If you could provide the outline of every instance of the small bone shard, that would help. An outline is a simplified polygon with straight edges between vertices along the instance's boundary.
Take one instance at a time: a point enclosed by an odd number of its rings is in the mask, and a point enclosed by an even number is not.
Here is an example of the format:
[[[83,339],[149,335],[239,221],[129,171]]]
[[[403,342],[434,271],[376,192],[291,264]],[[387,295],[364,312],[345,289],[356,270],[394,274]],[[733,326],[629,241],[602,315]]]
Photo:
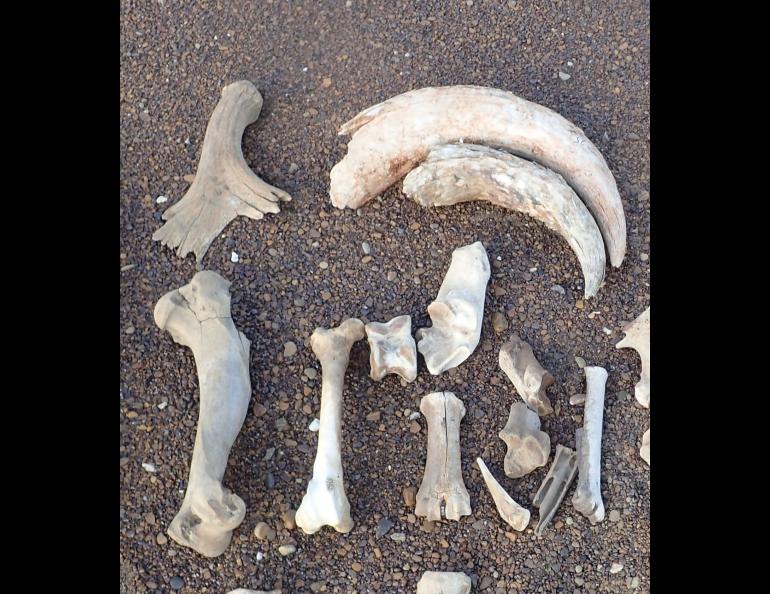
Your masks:
[[[176,542],[208,557],[214,557],[223,553],[231,540],[232,532],[245,518],[245,505],[242,499],[221,485],[229,453],[246,416],[251,394],[249,367],[249,341],[235,326],[230,314],[229,282],[215,272],[203,271],[196,274],[190,283],[163,296],[153,309],[156,326],[170,334],[174,341],[191,349],[195,359],[200,389],[200,411],[187,488],[181,508],[169,526],[168,533]]]
[[[550,453],[550,438],[546,433],[540,430],[541,424],[539,416],[522,402],[512,404],[506,426],[500,431],[499,436],[507,445],[507,451],[504,461],[505,474],[511,478],[519,478],[546,464]]]
[[[545,389],[554,383],[554,377],[540,365],[535,357],[531,346],[516,335],[513,335],[511,339],[502,346],[499,355],[499,365],[512,383],[526,404],[540,416],[544,416],[554,412]]]
[[[177,250],[177,255],[183,257],[194,251],[199,264],[213,240],[237,214],[258,220],[266,213],[279,213],[278,201],[291,201],[289,194],[266,183],[251,171],[242,155],[241,144],[244,128],[258,119],[263,101],[261,94],[250,81],[240,80],[224,87],[219,101],[210,119],[205,133],[200,160],[193,182],[184,197],[163,213],[164,225],[153,234],[153,239]]]
[[[631,348],[637,351],[641,359],[641,376],[640,380],[635,387],[635,398],[644,408],[649,408],[650,404],[650,307],[649,307],[635,320],[624,328],[625,336],[621,341],[616,344],[616,348]]]
[[[344,488],[341,455],[341,426],[344,377],[353,343],[365,337],[364,325],[360,320],[352,318],[346,320],[338,327],[332,329],[316,328],[311,337],[311,348],[321,363],[322,385],[320,419],[317,452],[313,468],[313,474],[301,504],[296,512],[295,522],[306,534],[313,534],[323,526],[329,525],[339,532],[348,533],[353,527],[349,503]]]
[[[586,399],[584,413],[584,428],[576,430],[576,444],[579,474],[577,487],[572,500],[573,506],[590,520],[592,525],[604,519],[605,511],[601,495],[600,485],[601,469],[601,446],[605,389],[606,382],[608,375],[604,368],[588,366],[584,368],[586,375]]]
[[[528,525],[530,518],[530,511],[516,503],[503,488],[491,473],[482,459],[479,456],[476,461],[481,471],[482,476],[493,499],[496,507],[502,519],[509,525],[518,531],[523,531]]]
[[[539,519],[535,529],[535,534],[541,537],[545,528],[550,522],[566,494],[577,472],[577,457],[575,451],[561,445],[557,445],[554,460],[541,486],[533,499],[533,504],[539,508]]]
[[[282,594],[282,590],[260,591],[252,590],[250,589],[238,588],[227,593],[230,594]]]
[[[649,467],[650,463],[650,428],[644,433],[642,441],[642,445],[640,449],[640,455],[645,462],[646,462]]]
[[[441,508],[443,499],[445,503],[445,517],[449,520],[459,520],[461,516],[471,515],[470,497],[462,479],[461,456],[459,437],[459,429],[460,423],[465,414],[464,403],[451,392],[436,392],[424,396],[421,401],[420,409],[427,420],[428,427],[426,464],[423,480],[417,494],[417,500],[414,514],[432,521],[442,520]]]
[[[384,378],[390,372],[398,375],[408,382],[412,382],[417,376],[417,357],[415,341],[411,334],[411,316],[403,315],[395,318],[386,323],[378,323],[374,322],[366,324],[365,328],[370,349],[370,377],[374,380],[378,381]]]
[[[418,342],[417,347],[424,357],[429,371],[432,375],[437,375],[448,369],[458,366],[471,355],[477,346],[481,335],[486,286],[490,276],[490,266],[486,251],[482,243],[478,241],[453,251],[451,264],[441,286],[436,300],[427,307],[433,326],[419,329],[416,334]]]
[[[470,577],[461,572],[442,572],[426,571],[418,582],[416,594],[469,594],[472,584]]]

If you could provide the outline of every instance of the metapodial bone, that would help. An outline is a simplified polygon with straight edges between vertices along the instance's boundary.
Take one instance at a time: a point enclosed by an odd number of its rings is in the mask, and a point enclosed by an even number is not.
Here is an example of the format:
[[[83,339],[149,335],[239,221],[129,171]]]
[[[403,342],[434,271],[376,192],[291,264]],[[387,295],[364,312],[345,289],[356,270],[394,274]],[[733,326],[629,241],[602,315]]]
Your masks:
[[[554,383],[554,377],[539,364],[530,345],[514,334],[509,341],[502,346],[499,355],[499,365],[512,383],[526,404],[540,416],[544,416],[554,412],[545,389]]]
[[[645,462],[650,466],[650,428],[643,434],[642,445],[640,451],[640,455]]]
[[[541,486],[533,499],[533,504],[539,508],[539,519],[535,529],[535,534],[541,537],[545,528],[550,522],[555,513],[566,494],[577,472],[577,457],[575,452],[569,448],[557,444],[554,460]]]
[[[205,134],[199,164],[192,184],[183,198],[165,211],[162,216],[166,223],[153,234],[153,238],[172,248],[177,248],[178,256],[183,257],[193,251],[199,264],[213,240],[231,220],[240,214],[256,220],[262,219],[265,213],[279,213],[278,201],[291,201],[289,194],[266,183],[251,171],[242,155],[241,140],[245,128],[259,117],[263,101],[261,94],[251,82],[242,80],[223,87],[219,101],[209,121]]]
[[[348,533],[354,525],[350,515],[350,506],[344,488],[341,455],[341,425],[344,378],[352,345],[365,336],[364,325],[359,319],[352,318],[346,320],[338,327],[332,329],[316,328],[311,337],[311,347],[321,364],[322,385],[320,419],[317,452],[313,468],[313,474],[295,517],[296,524],[307,534],[313,534],[326,524],[339,532]]]
[[[370,349],[370,378],[379,381],[389,373],[394,373],[411,383],[417,376],[417,358],[415,341],[411,334],[411,316],[403,315],[395,318],[386,323],[378,323],[374,322],[366,324],[365,329]]]
[[[330,197],[334,206],[358,208],[396,182],[426,157],[433,146],[461,141],[500,148],[529,159],[534,160],[560,174],[582,199],[593,215],[601,232],[613,266],[620,267],[626,250],[626,226],[622,204],[614,178],[600,152],[578,127],[548,108],[525,100],[505,91],[477,86],[427,87],[408,92],[366,109],[341,127],[339,134],[352,134],[346,155],[331,171]]]
[[[621,341],[616,344],[616,348],[631,348],[635,350],[639,353],[641,360],[641,376],[640,380],[635,387],[635,396],[637,401],[647,409],[650,405],[650,306],[631,323],[624,328],[625,336]]]
[[[542,222],[565,239],[577,257],[584,277],[586,298],[595,296],[604,277],[605,250],[601,233],[591,213],[560,175],[531,161],[488,147],[469,144],[449,144],[432,147],[425,161],[408,173],[403,182],[403,192],[422,206],[446,206],[473,200],[482,200],[527,214]]]
[[[461,572],[443,572],[425,571],[417,585],[417,590],[416,594],[469,594],[472,584],[470,577]]]
[[[518,478],[524,476],[535,469],[545,465],[548,461],[550,450],[550,438],[546,433],[540,430],[541,425],[539,416],[522,402],[518,402],[511,406],[509,417],[505,427],[500,431],[499,436],[507,445],[507,451],[504,461],[505,474],[511,478]]]
[[[429,372],[435,376],[446,370],[457,366],[470,356],[477,346],[481,335],[486,286],[490,276],[490,266],[486,251],[482,243],[478,241],[472,244],[455,249],[452,254],[452,259],[449,269],[444,278],[436,300],[429,305],[427,309],[432,321],[432,327],[418,329],[416,333],[418,350],[423,354]]]
[[[156,325],[170,334],[174,341],[191,349],[195,359],[200,389],[200,411],[187,488],[181,508],[169,526],[168,533],[175,541],[208,557],[214,557],[223,553],[230,541],[232,532],[242,521],[245,515],[245,505],[242,499],[223,486],[221,481],[227,466],[228,455],[246,416],[251,394],[249,368],[249,341],[234,325],[230,312],[229,282],[213,271],[197,272],[190,283],[163,296],[155,306],[154,317]]]
[[[601,495],[600,485],[601,469],[601,446],[605,389],[606,382],[608,375],[604,368],[588,366],[584,368],[586,375],[586,399],[584,411],[584,428],[576,430],[576,444],[579,474],[577,487],[572,500],[573,506],[594,524],[603,520],[605,515],[605,511]]]
[[[481,458],[477,457],[476,461],[481,471],[482,476],[493,499],[496,507],[500,515],[505,522],[516,530],[521,531],[527,527],[530,519],[530,511],[516,503],[503,488],[491,473]]]
[[[416,497],[415,515],[423,516],[432,521],[441,520],[441,513],[442,499],[445,503],[445,517],[449,520],[459,520],[461,516],[471,515],[470,497],[462,479],[461,456],[459,437],[459,429],[460,423],[465,414],[464,404],[454,393],[445,391],[428,394],[421,399],[420,410],[426,418],[428,426],[426,462],[424,476]]]

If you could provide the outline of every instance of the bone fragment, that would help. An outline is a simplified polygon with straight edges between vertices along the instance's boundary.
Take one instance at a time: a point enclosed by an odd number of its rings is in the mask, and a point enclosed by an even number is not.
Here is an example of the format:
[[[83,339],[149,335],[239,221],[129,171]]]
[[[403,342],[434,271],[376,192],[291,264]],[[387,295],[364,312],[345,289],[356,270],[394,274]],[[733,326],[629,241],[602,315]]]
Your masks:
[[[177,250],[177,255],[183,257],[194,251],[199,264],[213,240],[237,214],[258,220],[266,213],[279,213],[278,201],[291,201],[289,194],[266,183],[251,171],[242,155],[241,140],[245,128],[259,117],[263,101],[261,94],[251,82],[242,80],[223,87],[219,101],[209,121],[205,134],[199,164],[192,184],[183,198],[163,213],[164,225],[153,234],[153,239]]]
[[[645,462],[650,466],[650,428],[643,434],[642,445],[640,451],[640,455]]]
[[[260,591],[252,590],[250,589],[238,588],[227,593],[230,594],[282,594],[282,590]]]
[[[616,348],[631,348],[635,350],[639,353],[641,360],[641,376],[640,380],[635,387],[635,398],[644,408],[649,408],[650,404],[650,306],[631,323],[624,327],[625,336],[621,341],[616,344]]]
[[[540,430],[541,424],[539,416],[522,402],[518,402],[511,406],[509,417],[505,427],[500,431],[499,436],[507,445],[507,451],[504,461],[505,474],[511,478],[518,478],[524,476],[535,469],[547,464],[550,452],[550,438],[546,433]]]
[[[499,355],[499,366],[505,373],[529,408],[537,412],[538,416],[544,416],[554,412],[545,389],[554,383],[554,377],[539,364],[530,345],[514,334],[509,341],[502,346]]]
[[[417,585],[417,590],[416,594],[469,594],[472,584],[470,577],[461,572],[445,572],[425,571]]]
[[[530,511],[516,503],[503,488],[491,473],[482,459],[478,456],[476,461],[481,471],[482,476],[493,499],[496,507],[502,519],[509,525],[518,531],[523,531],[528,525],[530,518]]]
[[[330,526],[339,532],[348,533],[354,525],[350,515],[350,506],[344,488],[341,455],[341,425],[344,378],[352,345],[365,336],[364,325],[359,319],[352,318],[346,320],[338,327],[331,329],[317,328],[311,336],[311,348],[321,363],[322,385],[320,419],[317,452],[313,468],[313,474],[301,504],[296,512],[295,522],[306,534],[313,534],[323,526]]]
[[[465,414],[464,403],[451,392],[444,391],[428,394],[421,399],[420,409],[427,420],[428,427],[426,464],[423,479],[417,494],[417,500],[414,514],[434,521],[442,519],[442,499],[445,503],[445,517],[449,520],[459,520],[461,516],[471,515],[470,497],[462,479],[461,456],[459,437],[459,429],[460,423]]]
[[[566,494],[577,472],[577,457],[575,452],[569,448],[557,444],[553,462],[541,486],[533,499],[533,504],[539,508],[539,519],[535,529],[535,534],[541,537],[545,528],[550,522]]]
[[[200,389],[200,412],[186,492],[180,509],[168,528],[168,533],[177,543],[190,548],[207,557],[215,557],[223,553],[230,541],[233,531],[245,517],[245,504],[241,498],[222,485],[229,453],[246,416],[251,394],[249,367],[249,341],[234,325],[230,311],[229,282],[213,271],[197,272],[190,283],[161,297],[154,308],[154,321],[159,328],[168,332],[176,343],[189,347],[194,355]]]
[[[365,328],[370,349],[370,377],[374,380],[380,380],[390,373],[397,374],[408,382],[412,382],[417,376],[417,357],[415,341],[411,334],[411,316],[403,315],[395,318],[386,323],[378,323],[374,322],[366,324]]]
[[[436,299],[427,309],[432,321],[432,327],[418,329],[416,333],[418,351],[423,354],[429,371],[432,375],[437,375],[460,364],[471,355],[477,346],[481,335],[486,286],[490,276],[490,266],[486,251],[482,243],[478,241],[472,244],[453,250],[451,264],[445,276]]]

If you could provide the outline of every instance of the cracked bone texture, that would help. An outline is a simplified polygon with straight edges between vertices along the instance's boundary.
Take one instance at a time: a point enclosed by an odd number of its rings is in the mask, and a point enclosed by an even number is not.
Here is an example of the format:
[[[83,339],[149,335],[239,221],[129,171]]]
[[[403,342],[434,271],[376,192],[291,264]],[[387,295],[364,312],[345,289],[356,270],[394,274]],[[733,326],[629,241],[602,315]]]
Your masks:
[[[540,430],[541,424],[539,416],[522,402],[516,402],[511,407],[509,417],[505,427],[500,431],[499,436],[507,446],[507,450],[504,460],[504,466],[505,474],[511,478],[519,478],[542,466],[547,464],[550,452],[550,437],[544,432]]]
[[[240,80],[224,87],[219,101],[209,121],[205,134],[199,164],[192,184],[182,199],[167,209],[162,215],[166,223],[153,234],[153,240],[161,241],[163,245],[177,249],[177,256],[184,257],[193,251],[199,264],[213,240],[235,216],[241,215],[258,220],[263,218],[265,213],[280,213],[279,201],[291,201],[291,195],[266,183],[251,171],[242,155],[241,144],[244,128],[258,119],[263,103],[262,95],[250,81]]]
[[[443,87],[430,87],[406,92],[366,109],[344,124],[339,131],[339,135],[352,135],[346,155],[330,172],[330,198],[336,208],[358,208],[393,184],[425,159],[433,146],[461,141],[499,148],[538,162],[561,175],[581,198],[594,217],[602,235],[613,266],[620,267],[626,251],[626,223],[622,204],[614,178],[601,153],[579,128],[554,111],[505,91],[492,88],[459,85]]]
[[[643,434],[642,444],[640,450],[640,455],[642,459],[646,462],[649,467],[650,463],[650,428]]]
[[[154,316],[156,325],[170,334],[174,341],[193,350],[200,389],[200,412],[186,492],[180,510],[169,526],[168,533],[176,542],[208,557],[214,557],[223,553],[231,540],[232,532],[242,521],[245,515],[245,505],[242,499],[221,484],[227,465],[228,455],[245,419],[251,395],[249,367],[249,341],[235,326],[230,314],[229,282],[213,271],[197,272],[189,284],[165,294],[155,305]]]
[[[550,522],[566,494],[577,473],[577,456],[575,451],[562,445],[557,444],[553,462],[544,480],[533,499],[533,503],[539,510],[539,519],[535,529],[535,534],[541,537],[545,528]]]
[[[603,239],[594,218],[572,189],[560,175],[531,161],[489,147],[467,144],[450,144],[432,147],[426,160],[406,175],[403,184],[403,192],[422,206],[446,206],[473,200],[487,201],[505,208],[522,212],[542,222],[565,239],[577,257],[584,277],[584,293],[586,298],[594,297],[604,277],[606,260]]]
[[[554,383],[554,377],[539,364],[530,345],[514,334],[509,341],[502,346],[499,353],[499,365],[512,383],[526,404],[540,416],[546,416],[554,411],[545,390]]]
[[[637,351],[641,359],[641,377],[635,388],[635,397],[639,404],[646,408],[650,407],[650,307],[649,307],[632,322],[623,328],[625,335],[623,339],[616,344],[616,348],[631,348]]]
[[[476,460],[486,485],[492,497],[499,514],[504,521],[513,528],[518,531],[523,531],[528,525],[530,518],[530,511],[516,503],[508,493],[503,488],[491,473],[482,459],[478,456]]]
[[[344,487],[341,454],[341,426],[344,378],[352,345],[365,336],[364,323],[352,317],[333,329],[316,328],[311,337],[311,347],[321,364],[322,385],[320,419],[317,450],[312,477],[295,516],[296,525],[308,534],[313,534],[325,526],[330,526],[339,532],[346,533],[352,529],[353,523],[350,513],[350,506]]]
[[[468,594],[472,586],[472,582],[469,576],[461,572],[447,572],[425,571],[418,583],[416,594]]]
[[[373,322],[366,324],[365,329],[370,349],[370,377],[378,382],[390,373],[397,374],[409,383],[417,377],[417,357],[415,341],[411,334],[411,316],[403,315],[394,318],[386,323]]]
[[[470,498],[462,478],[461,455],[459,439],[459,429],[460,423],[465,414],[464,403],[451,392],[444,391],[428,394],[421,399],[420,410],[427,420],[428,427],[426,464],[423,480],[416,496],[415,515],[425,517],[430,521],[442,520],[441,508],[443,499],[445,503],[445,515],[447,520],[459,520],[461,516],[472,514]]]
[[[600,485],[601,469],[601,448],[605,387],[608,375],[606,369],[599,367],[588,366],[584,368],[586,376],[586,399],[584,411],[584,428],[576,430],[576,440],[578,463],[578,484],[572,499],[573,506],[594,524],[603,520],[605,515],[605,511],[601,495]]]
[[[458,248],[453,251],[450,267],[443,280],[437,298],[426,308],[432,320],[432,327],[418,329],[416,336],[418,341],[417,348],[424,356],[429,373],[437,375],[448,369],[458,366],[472,354],[480,340],[487,283],[490,277],[490,266],[486,251],[482,243],[478,241],[472,244]]]

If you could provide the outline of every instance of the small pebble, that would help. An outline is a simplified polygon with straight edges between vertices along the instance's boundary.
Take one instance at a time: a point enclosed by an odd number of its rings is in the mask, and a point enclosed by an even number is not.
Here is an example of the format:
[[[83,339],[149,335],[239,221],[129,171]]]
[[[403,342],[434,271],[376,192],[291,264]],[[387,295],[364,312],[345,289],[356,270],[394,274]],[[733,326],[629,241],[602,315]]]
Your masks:
[[[366,420],[368,421],[372,421],[376,422],[380,420],[381,415],[380,411],[375,411],[366,415]]]
[[[620,512],[617,510],[611,510],[609,514],[609,520],[612,522],[616,522],[620,520]]]
[[[611,335],[613,331],[606,327],[603,327],[602,330],[606,335]]]
[[[287,530],[291,530],[296,527],[296,523],[295,519],[296,511],[292,509],[289,509],[282,514],[281,518],[284,525]]]
[[[405,542],[406,538],[406,534],[399,532],[390,535],[390,537],[393,541],[398,542]]]
[[[237,253],[234,251],[231,252],[231,256],[230,258],[231,262],[236,263],[239,261],[239,257]]]
[[[322,261],[319,263],[319,267],[323,270],[327,269],[329,265],[328,264],[326,261]]]
[[[161,195],[156,198],[156,202],[157,204],[161,204],[167,202],[169,198],[163,195]]]
[[[643,261],[647,261],[649,258],[648,254],[644,253],[640,253],[640,259]]]
[[[371,248],[369,243],[365,242],[364,241],[361,245],[363,253],[366,255],[370,255],[371,253]]]
[[[254,530],[254,535],[257,539],[271,541],[276,537],[276,533],[267,523],[263,522],[259,522],[256,526]]]
[[[177,590],[181,589],[184,585],[184,582],[182,578],[178,576],[176,576],[171,578],[170,582],[170,586],[172,590]]]
[[[376,528],[376,535],[378,538],[385,535],[392,528],[394,524],[392,521],[387,518],[383,517],[379,521]]]
[[[402,495],[405,505],[410,508],[415,506],[416,500],[416,491],[417,491],[415,487],[410,486],[403,489],[402,491]]]
[[[362,571],[363,567],[361,563],[357,562],[354,562],[351,566],[352,570],[357,573],[361,571]]]
[[[586,399],[586,395],[584,394],[577,394],[570,397],[569,402],[572,405],[579,405],[584,404]]]
[[[554,285],[551,287],[551,291],[557,292],[561,295],[565,295],[566,293],[565,289],[560,285]]]
[[[416,434],[420,432],[421,428],[420,424],[416,421],[412,421],[409,426],[409,430],[412,434]]]
[[[494,331],[498,333],[504,332],[509,326],[509,324],[504,314],[500,312],[494,312],[491,317],[491,320]]]
[[[309,424],[308,429],[312,432],[316,432],[319,430],[320,426],[320,421],[317,417]]]
[[[265,414],[267,409],[262,404],[258,402],[254,404],[253,408],[253,412],[256,417],[260,417],[264,415]]]
[[[295,552],[296,550],[296,546],[292,544],[288,544],[286,545],[281,545],[278,549],[279,553],[283,556],[286,556],[291,554]]]
[[[585,308],[585,303],[583,299],[578,299],[576,302],[576,307],[581,310]]]
[[[582,369],[586,366],[586,362],[584,358],[577,356],[579,357],[575,357],[575,361],[580,369]]]
[[[294,356],[297,351],[297,346],[293,341],[289,341],[284,344],[284,350],[283,355],[288,358]]]
[[[157,544],[162,546],[163,545],[167,544],[168,540],[166,536],[162,533],[158,533],[160,534],[157,534],[156,539]]]
[[[159,410],[163,410],[168,406],[168,402],[167,401],[163,401],[157,405],[157,407]]]
[[[288,172],[289,174],[293,174],[297,171],[299,170],[299,166],[295,163],[293,162],[289,164]]]
[[[570,79],[571,77],[570,75],[561,71],[559,71],[558,74],[559,78],[563,81],[566,81]]]
[[[308,378],[312,380],[316,379],[317,375],[317,370],[313,368],[305,368],[303,372]]]
[[[615,562],[611,564],[610,570],[609,570],[611,574],[615,574],[618,573],[623,570],[623,564]]]
[[[154,473],[158,470],[156,468],[153,464],[149,463],[142,463],[142,468],[148,472],[153,473]]]

